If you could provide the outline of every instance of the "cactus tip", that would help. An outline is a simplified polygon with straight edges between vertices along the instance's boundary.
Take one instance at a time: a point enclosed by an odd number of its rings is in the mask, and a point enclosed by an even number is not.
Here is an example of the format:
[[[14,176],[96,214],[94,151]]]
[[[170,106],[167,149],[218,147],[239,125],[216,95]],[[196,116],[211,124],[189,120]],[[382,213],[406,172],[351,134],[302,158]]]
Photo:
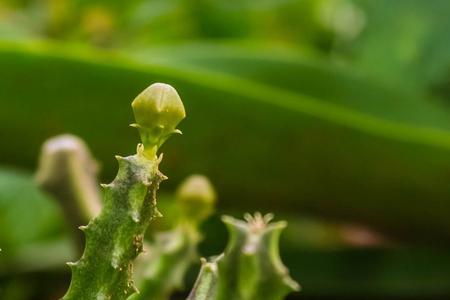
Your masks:
[[[251,231],[261,231],[266,229],[269,225],[270,224],[272,228],[273,227],[278,227],[282,228],[286,227],[287,223],[284,221],[280,221],[275,223],[269,223],[273,220],[274,216],[273,213],[270,213],[263,215],[259,212],[255,212],[253,215],[249,213],[244,214],[244,219],[245,219]]]

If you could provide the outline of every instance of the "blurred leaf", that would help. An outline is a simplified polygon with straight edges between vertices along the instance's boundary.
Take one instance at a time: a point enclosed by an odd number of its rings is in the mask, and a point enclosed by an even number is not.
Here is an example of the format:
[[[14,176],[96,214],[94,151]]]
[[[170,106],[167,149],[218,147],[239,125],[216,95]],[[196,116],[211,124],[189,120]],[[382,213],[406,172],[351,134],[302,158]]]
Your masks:
[[[39,191],[32,179],[28,174],[13,170],[0,169],[0,228],[1,232],[0,239],[1,248],[3,249],[3,254],[8,254],[10,247],[13,249],[38,241],[52,238],[63,233],[62,220],[59,215],[59,211],[55,204]]]
[[[449,181],[450,119],[448,109],[435,102],[371,82],[356,72],[287,55],[287,59],[234,49],[197,48],[198,56],[180,53],[146,56],[126,56],[115,52],[91,51],[74,47],[62,48],[46,44],[3,44],[0,48],[0,102],[9,109],[0,111],[0,134],[9,141],[0,151],[5,162],[23,165],[33,165],[40,143],[49,136],[64,132],[70,132],[85,138],[97,157],[104,162],[107,177],[116,167],[110,151],[125,155],[136,151],[130,146],[137,142],[137,135],[124,125],[132,122],[131,109],[126,109],[136,93],[154,81],[167,82],[176,86],[186,105],[188,118],[180,127],[187,134],[168,143],[163,150],[167,156],[162,170],[172,177],[166,186],[171,186],[192,172],[201,172],[213,179],[222,198],[221,205],[246,209],[303,210],[370,223],[381,229],[401,233],[416,239],[428,240],[437,237],[444,243],[450,240],[450,224],[447,214],[450,204]]]
[[[356,4],[360,5],[366,15],[367,25],[361,36],[354,44],[349,47],[353,49],[356,63],[363,68],[378,78],[382,79],[386,82],[394,82],[418,91],[442,80],[444,76],[448,79],[448,71],[450,67],[450,20],[448,16],[450,9],[450,2],[446,0],[432,0],[428,1],[414,0],[400,0],[394,1],[384,0],[378,1],[354,0]]]
[[[65,261],[73,255],[70,242],[64,238],[65,229],[61,214],[56,204],[40,192],[29,174],[13,170],[0,168],[0,246],[2,250],[0,254],[0,273],[11,272],[36,271],[52,267],[62,267]]]
[[[204,77],[230,75],[236,76],[227,79],[249,79],[254,83],[264,83],[264,86],[256,86],[260,89],[268,86],[296,92],[297,96],[308,96],[313,97],[317,100],[324,100],[326,105],[319,110],[339,110],[339,108],[348,108],[350,113],[361,112],[366,124],[360,124],[354,117],[351,122],[356,126],[366,127],[370,117],[414,125],[432,126],[437,128],[450,129],[448,119],[450,108],[433,99],[419,96],[415,92],[380,83],[356,69],[349,66],[341,66],[328,60],[315,56],[310,53],[300,54],[288,48],[275,48],[263,43],[256,44],[228,43],[198,43],[183,45],[153,47],[146,51],[127,51],[144,64],[149,62],[180,69],[202,72]],[[282,106],[282,101],[275,98],[266,100]],[[406,133],[399,133],[398,138],[405,138]],[[379,132],[382,126],[378,126],[374,131]],[[346,113],[343,109],[339,113]],[[344,118],[351,119],[348,115]]]

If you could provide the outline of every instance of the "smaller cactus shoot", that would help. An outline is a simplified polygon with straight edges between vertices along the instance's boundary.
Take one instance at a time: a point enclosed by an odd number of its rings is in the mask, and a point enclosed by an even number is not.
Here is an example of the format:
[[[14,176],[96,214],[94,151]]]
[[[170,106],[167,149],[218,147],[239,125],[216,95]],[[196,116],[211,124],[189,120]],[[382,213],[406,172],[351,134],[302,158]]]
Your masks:
[[[223,216],[222,220],[226,225],[230,235],[228,243],[223,254],[208,261],[202,259],[202,268],[196,283],[187,300],[224,300],[228,299],[241,300],[281,300],[290,292],[299,290],[300,286],[289,275],[288,269],[283,265],[279,253],[279,236],[287,224],[283,221],[270,223],[274,215],[269,214],[262,216],[259,212],[253,215],[245,214],[245,222],[228,216]]]
[[[86,240],[84,252],[81,258],[76,262],[68,264],[72,270],[72,279],[69,289],[63,299],[68,300],[112,299],[117,300],[126,299],[136,291],[132,278],[133,268],[133,261],[143,250],[143,239],[146,229],[153,218],[160,216],[156,204],[156,195],[160,182],[167,178],[159,171],[158,167],[162,159],[162,155],[157,156],[158,149],[171,134],[180,132],[175,128],[185,116],[185,110],[180,98],[174,88],[166,84],[157,83],[150,86],[137,96],[132,105],[136,122],[132,126],[138,128],[142,143],[137,145],[137,154],[125,157],[116,156],[119,165],[119,169],[116,177],[110,184],[103,184],[103,207],[101,213],[86,226],[79,227],[85,232]]]
[[[176,206],[180,213],[180,218],[176,226],[170,231],[157,233],[154,241],[148,248],[147,253],[138,259],[137,272],[137,284],[141,293],[132,295],[129,300],[168,300],[173,291],[178,290],[182,290],[184,277],[190,266],[198,261],[197,247],[202,238],[199,228],[203,221],[213,213],[216,200],[216,192],[207,177],[200,175],[192,175],[183,181],[176,193]]]

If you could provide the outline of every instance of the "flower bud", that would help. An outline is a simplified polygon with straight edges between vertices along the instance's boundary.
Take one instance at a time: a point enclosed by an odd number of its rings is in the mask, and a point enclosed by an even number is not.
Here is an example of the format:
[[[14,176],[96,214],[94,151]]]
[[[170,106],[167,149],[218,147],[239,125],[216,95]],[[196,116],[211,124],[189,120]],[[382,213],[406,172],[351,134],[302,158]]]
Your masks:
[[[183,216],[190,220],[197,222],[201,222],[212,214],[214,210],[214,206],[217,198],[216,193],[211,183],[206,176],[199,175],[192,175],[185,179],[178,189],[176,195],[177,200],[181,208]]]
[[[183,104],[176,90],[171,85],[160,83],[156,83],[151,85],[137,96],[132,103],[132,106],[136,122],[133,126],[138,128],[140,133],[142,142],[146,153],[154,156],[158,147],[162,145],[171,134],[179,132],[176,127],[182,119],[186,116]]]

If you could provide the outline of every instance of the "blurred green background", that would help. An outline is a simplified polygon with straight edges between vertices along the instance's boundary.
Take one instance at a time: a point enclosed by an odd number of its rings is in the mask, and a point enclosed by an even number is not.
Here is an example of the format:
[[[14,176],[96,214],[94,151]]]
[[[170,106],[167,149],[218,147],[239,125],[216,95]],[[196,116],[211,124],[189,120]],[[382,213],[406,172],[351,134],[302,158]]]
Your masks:
[[[151,82],[166,82],[176,87],[185,104],[188,117],[180,126],[185,135],[170,140],[163,148],[165,159],[162,169],[171,179],[162,185],[163,192],[171,192],[186,175],[197,172],[207,175],[218,189],[219,213],[206,224],[202,255],[218,254],[223,248],[226,233],[217,216],[224,213],[240,216],[247,211],[275,212],[277,219],[288,219],[289,225],[281,240],[282,256],[293,277],[303,285],[303,291],[289,299],[449,299],[450,292],[450,4],[447,0],[110,0],[1,0],[0,5],[0,258],[0,299],[55,299],[63,293],[71,276],[64,264],[73,254],[64,222],[56,204],[38,190],[33,179],[41,144],[49,137],[66,132],[76,134],[85,140],[100,163],[102,182],[111,181],[116,171],[115,154],[127,155],[134,152],[139,136],[126,125],[133,122],[130,101]]]

